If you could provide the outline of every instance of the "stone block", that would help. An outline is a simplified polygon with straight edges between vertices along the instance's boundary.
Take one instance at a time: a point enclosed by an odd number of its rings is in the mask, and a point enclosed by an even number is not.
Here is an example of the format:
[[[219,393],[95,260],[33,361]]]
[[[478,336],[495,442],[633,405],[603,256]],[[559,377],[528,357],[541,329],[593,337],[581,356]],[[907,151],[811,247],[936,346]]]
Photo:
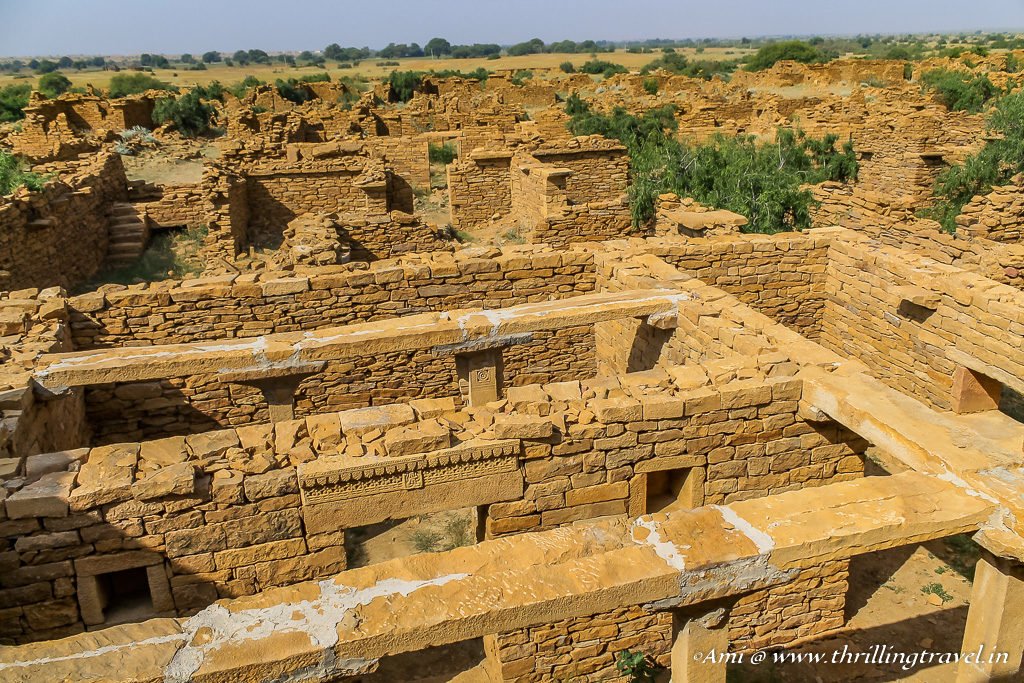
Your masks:
[[[70,495],[76,476],[74,472],[52,472],[41,476],[38,480],[9,496],[5,502],[8,517],[15,519],[35,517],[51,517],[56,518],[68,516]]]

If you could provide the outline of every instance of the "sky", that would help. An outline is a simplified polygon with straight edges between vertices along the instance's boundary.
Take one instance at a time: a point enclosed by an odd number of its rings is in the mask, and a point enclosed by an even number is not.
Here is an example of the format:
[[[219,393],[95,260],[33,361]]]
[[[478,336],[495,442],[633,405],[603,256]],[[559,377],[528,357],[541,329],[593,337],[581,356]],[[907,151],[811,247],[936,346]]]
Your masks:
[[[509,44],[537,37],[547,42],[557,40],[731,37],[786,35],[848,35],[860,33],[902,33],[1024,29],[1024,0],[418,0],[352,1],[339,0],[85,0],[0,0],[0,56],[131,55],[147,52],[171,55],[259,48],[269,52],[315,50],[336,42],[343,46],[380,48],[390,42],[423,44],[436,35],[457,44],[475,42]]]

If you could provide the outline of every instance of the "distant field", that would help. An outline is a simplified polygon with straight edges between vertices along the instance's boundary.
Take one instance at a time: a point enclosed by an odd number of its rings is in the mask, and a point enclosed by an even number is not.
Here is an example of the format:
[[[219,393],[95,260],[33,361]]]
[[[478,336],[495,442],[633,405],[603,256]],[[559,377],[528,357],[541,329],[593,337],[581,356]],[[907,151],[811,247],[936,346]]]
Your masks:
[[[268,82],[282,78],[326,71],[334,78],[359,75],[369,78],[386,77],[392,70],[458,70],[466,72],[482,67],[489,70],[556,68],[567,60],[578,66],[591,59],[591,55],[581,53],[571,54],[545,53],[514,57],[504,56],[496,60],[482,58],[466,59],[429,59],[423,58],[392,60],[400,62],[400,66],[378,67],[375,63],[386,60],[372,57],[349,69],[338,69],[335,61],[328,62],[327,68],[309,66],[293,67],[282,64],[235,66],[229,67],[219,64],[209,65],[206,71],[188,71],[177,69],[153,69],[154,75],[161,80],[176,85],[206,84],[216,80],[226,84],[237,82],[249,74]],[[649,54],[634,54],[620,50],[613,53],[597,53],[597,59],[618,63],[632,70],[636,70],[661,56],[660,52]],[[110,78],[117,72],[100,70],[79,72],[72,69],[63,71],[75,87],[83,87],[89,84],[99,88],[107,88]],[[708,48],[700,55],[692,48],[675,50],[693,59],[722,60],[735,59],[753,51],[735,48]],[[0,87],[13,83],[37,83],[38,75],[22,78],[11,75],[1,75]]]

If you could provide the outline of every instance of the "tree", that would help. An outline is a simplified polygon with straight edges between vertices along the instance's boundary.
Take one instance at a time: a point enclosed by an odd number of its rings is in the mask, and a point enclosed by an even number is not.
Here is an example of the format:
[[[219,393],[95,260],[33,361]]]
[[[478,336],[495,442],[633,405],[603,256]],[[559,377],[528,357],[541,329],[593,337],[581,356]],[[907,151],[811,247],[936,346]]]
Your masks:
[[[28,84],[18,84],[14,85],[10,85],[0,88],[0,122],[12,122],[24,118],[23,108],[28,105],[31,88]]]
[[[19,187],[25,186],[32,190],[40,190],[45,182],[44,178],[27,170],[21,159],[4,150],[0,149],[0,196],[10,194]]]
[[[148,74],[142,73],[119,73],[111,78],[109,88],[109,96],[113,98],[123,97],[129,95],[142,93],[148,90],[175,90],[174,87]]]
[[[843,181],[855,178],[858,169],[852,143],[848,141],[837,150],[837,136],[827,135],[820,139],[810,138],[798,131],[778,129],[775,142],[760,142],[753,136],[714,136],[706,142],[694,145],[683,143],[676,138],[675,108],[671,105],[650,110],[638,117],[617,106],[609,115],[594,113],[587,102],[574,95],[567,100],[566,111],[570,116],[569,129],[575,135],[599,134],[620,140],[628,149],[631,159],[630,207],[634,225],[645,225],[653,218],[658,194],[669,192],[696,199],[700,203],[741,213],[750,220],[747,232],[773,232],[803,229],[811,225],[810,210],[814,203],[813,195],[803,186],[828,180]]]
[[[516,44],[508,48],[508,54],[511,56],[520,56],[545,52],[545,43],[540,38],[535,38],[528,41]]]
[[[159,100],[154,108],[153,118],[156,123],[170,123],[181,134],[186,137],[195,137],[210,130],[210,122],[215,113],[213,106],[202,100],[201,90],[195,89],[177,98],[167,98]]]
[[[242,65],[247,65],[250,61],[248,52],[244,50],[238,50],[232,54],[232,58],[233,62]]]
[[[39,79],[37,88],[39,92],[50,98],[54,98],[63,93],[67,92],[71,86],[71,81],[63,74],[59,72],[53,72],[42,75]]]
[[[213,63],[220,62],[222,59],[221,54],[217,51],[207,51],[202,56],[202,61],[205,63]]]
[[[50,73],[56,71],[58,67],[57,63],[47,59],[37,62],[35,69],[38,73],[43,74]]]
[[[771,43],[760,48],[756,54],[749,61],[746,68],[750,71],[757,71],[770,68],[779,61],[789,60],[804,63],[811,63],[821,61],[823,56],[813,46],[798,40],[787,41]]]
[[[437,57],[451,54],[452,48],[451,44],[446,39],[434,37],[424,45],[424,51],[428,56]]]
[[[58,68],[65,68],[63,69],[70,68],[74,64],[74,60],[67,56],[62,56],[58,61]]]
[[[985,75],[975,75],[968,72],[952,71],[939,69],[925,72],[921,79],[925,86],[936,92],[939,99],[951,110],[966,111],[970,113],[977,113],[993,98],[1001,92]]]
[[[179,61],[184,64],[192,64],[196,62],[192,54],[188,53],[184,53],[180,56]]]

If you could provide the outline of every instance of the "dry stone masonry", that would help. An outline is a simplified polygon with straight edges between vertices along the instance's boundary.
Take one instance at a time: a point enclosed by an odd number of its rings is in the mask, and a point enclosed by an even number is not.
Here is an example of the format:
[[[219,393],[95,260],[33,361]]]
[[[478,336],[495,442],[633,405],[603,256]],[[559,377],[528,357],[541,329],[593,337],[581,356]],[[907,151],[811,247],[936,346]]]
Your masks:
[[[1024,647],[1015,621],[1024,607],[1024,292],[1020,178],[968,203],[953,235],[916,216],[941,168],[977,149],[984,118],[949,111],[907,80],[903,62],[839,60],[826,65],[779,64],[771,70],[704,82],[660,72],[616,75],[595,86],[587,74],[538,73],[524,83],[510,71],[486,80],[426,77],[406,104],[383,82],[360,94],[339,83],[305,83],[306,102],[295,105],[265,85],[216,105],[227,132],[195,183],[130,180],[110,143],[123,128],[152,125],[153,96],[110,101],[93,93],[32,101],[15,145],[49,175],[43,188],[0,199],[0,680],[211,681],[316,680],[395,683],[439,660],[455,680],[505,683],[626,681],[615,660],[639,652],[679,681],[725,681],[726,664],[698,661],[697,652],[790,647],[842,631],[859,556],[966,533],[982,546],[962,643],[1009,653],[1008,663],[958,666],[957,682],[1018,679]],[[774,235],[746,234],[747,218],[668,193],[658,197],[655,221],[635,228],[629,210],[630,159],[616,140],[568,134],[561,97],[587,91],[601,112],[674,104],[680,137],[701,139],[718,132],[770,136],[787,123],[852,139],[862,167],[857,183],[816,185],[815,229]],[[199,276],[129,284],[86,285],[124,255],[128,227],[143,246],[162,230],[202,230]],[[429,146],[445,143],[458,151],[446,168],[430,163]],[[458,241],[491,232],[519,239]]]

